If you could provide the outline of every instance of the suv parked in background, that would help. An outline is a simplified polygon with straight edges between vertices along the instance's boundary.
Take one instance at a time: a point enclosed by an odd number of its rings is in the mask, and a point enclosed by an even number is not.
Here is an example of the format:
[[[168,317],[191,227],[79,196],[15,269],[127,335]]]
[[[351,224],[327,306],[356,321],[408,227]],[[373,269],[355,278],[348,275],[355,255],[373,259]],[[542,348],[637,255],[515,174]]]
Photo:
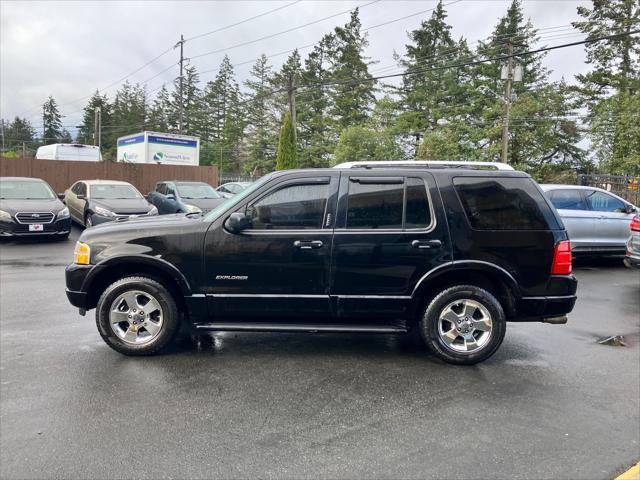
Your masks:
[[[157,182],[155,189],[147,197],[149,202],[153,204],[158,210],[159,214],[192,213],[206,213],[227,200],[207,183],[201,182],[171,181]]]
[[[507,321],[538,321],[564,324],[576,301],[576,280],[571,273],[571,248],[561,220],[534,181],[523,172],[475,170],[469,166],[377,168],[373,165],[365,167],[282,171],[267,175],[205,216],[179,216],[105,224],[83,232],[76,246],[75,261],[65,269],[68,300],[82,312],[95,308],[98,331],[109,346],[124,354],[141,355],[157,352],[174,338],[183,317],[198,331],[273,331],[403,333],[417,328],[431,351],[447,362],[472,365],[491,356],[503,341]]]
[[[640,214],[636,214],[633,218],[630,225],[630,235],[627,242],[626,251],[626,256],[624,260],[625,265],[630,268],[640,268]]]
[[[540,185],[559,213],[566,227],[571,241],[574,254],[605,255],[624,255],[626,248],[626,244],[629,234],[629,224],[637,210],[635,206],[623,199],[605,190],[595,187],[568,185]]]

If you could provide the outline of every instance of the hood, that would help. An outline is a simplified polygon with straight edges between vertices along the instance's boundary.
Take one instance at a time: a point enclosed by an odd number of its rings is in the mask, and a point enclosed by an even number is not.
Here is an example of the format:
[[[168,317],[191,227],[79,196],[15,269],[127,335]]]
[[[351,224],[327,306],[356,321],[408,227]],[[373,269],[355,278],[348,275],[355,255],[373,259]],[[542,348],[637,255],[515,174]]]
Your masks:
[[[143,198],[134,198],[132,199],[90,199],[90,204],[99,206],[107,209],[117,214],[144,214],[148,213],[152,206]]]
[[[14,215],[18,212],[51,212],[56,214],[64,208],[64,204],[57,198],[51,199],[0,199],[0,209],[7,212],[12,215]]]
[[[202,210],[207,211],[211,210],[219,205],[223,203],[228,199],[224,198],[206,198],[208,199],[184,198],[184,197],[180,199],[184,203],[196,206]]]
[[[185,233],[189,231],[198,230],[202,224],[202,216],[197,214],[172,214],[168,215],[157,215],[132,219],[125,219],[99,224],[83,231],[79,240],[87,243],[108,239],[110,242],[117,239],[117,241],[131,241],[148,237],[153,237],[162,236],[164,232],[169,232],[173,234],[177,232]]]

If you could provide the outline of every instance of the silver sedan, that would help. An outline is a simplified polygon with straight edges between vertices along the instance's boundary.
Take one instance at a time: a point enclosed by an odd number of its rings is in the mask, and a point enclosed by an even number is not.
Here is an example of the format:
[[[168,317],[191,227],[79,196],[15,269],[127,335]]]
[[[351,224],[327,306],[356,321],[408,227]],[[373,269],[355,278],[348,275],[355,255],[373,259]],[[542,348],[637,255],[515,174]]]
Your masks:
[[[559,213],[568,232],[574,254],[578,253],[611,255],[624,254],[626,250],[626,243],[629,236],[629,223],[638,210],[637,207],[611,192],[596,187],[567,185],[548,185],[540,185]]]

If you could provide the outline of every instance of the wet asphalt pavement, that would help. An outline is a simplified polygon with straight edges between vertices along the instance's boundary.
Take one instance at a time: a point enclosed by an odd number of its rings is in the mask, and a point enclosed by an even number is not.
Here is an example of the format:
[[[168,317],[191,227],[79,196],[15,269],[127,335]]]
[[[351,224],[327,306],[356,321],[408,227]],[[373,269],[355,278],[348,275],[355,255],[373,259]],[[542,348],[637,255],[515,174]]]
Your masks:
[[[579,299],[567,325],[509,324],[504,345],[489,361],[474,367],[453,367],[428,356],[411,336],[301,334],[226,333],[179,343],[162,356],[129,359],[107,348],[96,331],[93,311],[83,318],[68,304],[64,292],[64,266],[71,260],[74,239],[64,242],[0,243],[0,478],[474,478],[547,479],[611,478],[640,459],[640,272],[625,269],[619,261],[580,262],[575,270],[579,281]],[[628,347],[597,345],[597,338],[624,334]]]

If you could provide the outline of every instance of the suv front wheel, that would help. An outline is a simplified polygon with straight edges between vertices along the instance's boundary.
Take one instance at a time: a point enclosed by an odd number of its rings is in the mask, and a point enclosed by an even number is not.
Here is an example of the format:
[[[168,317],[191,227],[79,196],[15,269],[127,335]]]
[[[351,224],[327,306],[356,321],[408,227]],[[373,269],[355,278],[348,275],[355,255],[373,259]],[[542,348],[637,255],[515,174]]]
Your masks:
[[[427,347],[439,357],[447,362],[455,364],[476,364],[490,357],[502,343],[506,329],[506,318],[500,302],[488,291],[474,285],[458,285],[446,289],[434,297],[428,305],[420,322],[420,330]]]
[[[148,355],[156,353],[172,341],[179,327],[179,313],[175,302],[170,292],[160,283],[147,277],[134,276],[121,279],[110,285],[101,296],[96,307],[96,323],[101,336],[110,347],[124,355]]]

